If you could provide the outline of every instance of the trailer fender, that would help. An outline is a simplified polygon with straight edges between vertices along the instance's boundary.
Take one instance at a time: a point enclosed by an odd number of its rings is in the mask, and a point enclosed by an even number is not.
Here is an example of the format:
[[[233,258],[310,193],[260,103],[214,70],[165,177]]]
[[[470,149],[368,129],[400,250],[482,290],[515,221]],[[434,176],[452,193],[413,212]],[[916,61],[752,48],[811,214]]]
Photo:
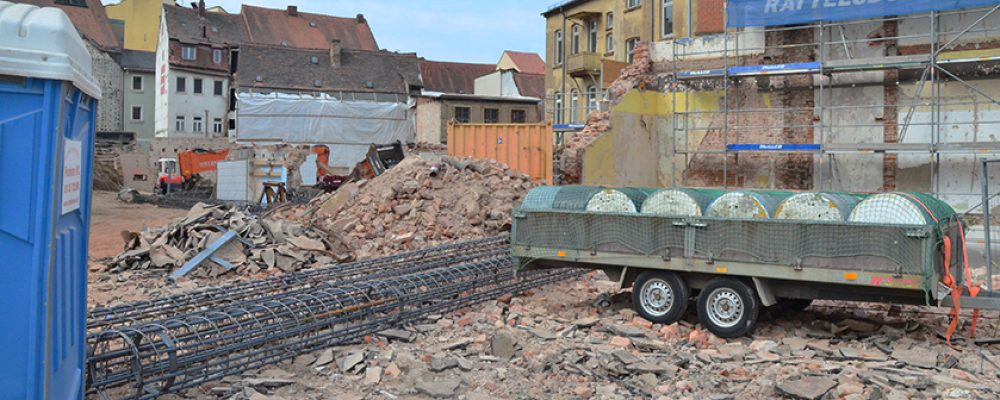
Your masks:
[[[777,300],[772,290],[771,289],[769,280],[762,278],[753,277],[752,279],[757,293],[762,305],[766,307],[769,307],[777,304]]]
[[[625,289],[631,286],[635,280],[638,274],[643,269],[624,266],[620,267],[610,266],[605,266],[600,269],[608,276],[609,280],[617,282],[620,289]]]

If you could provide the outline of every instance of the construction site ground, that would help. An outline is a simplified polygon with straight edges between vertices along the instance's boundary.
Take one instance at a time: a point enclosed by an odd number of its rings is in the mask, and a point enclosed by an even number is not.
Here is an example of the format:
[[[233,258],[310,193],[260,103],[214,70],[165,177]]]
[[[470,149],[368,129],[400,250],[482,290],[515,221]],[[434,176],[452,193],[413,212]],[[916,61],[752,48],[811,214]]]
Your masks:
[[[1000,399],[1000,352],[997,312],[981,314],[977,331],[978,343],[968,339],[971,310],[965,310],[956,339],[950,346],[943,338],[949,320],[947,309],[820,301],[802,311],[772,307],[764,311],[755,331],[748,337],[722,340],[700,327],[693,307],[678,324],[660,325],[641,319],[632,310],[630,295],[597,271],[582,277],[536,289],[518,296],[502,296],[478,305],[358,339],[357,343],[300,355],[293,360],[206,383],[163,399],[415,399],[438,398],[479,399],[773,399]],[[326,194],[310,204],[284,208],[266,219],[237,211],[205,206],[182,210],[123,203],[107,192],[95,193],[88,296],[90,306],[115,304],[158,297],[336,262],[341,253],[360,260],[427,246],[491,236],[508,228],[510,208],[531,185],[521,178],[493,165],[471,165],[455,162],[445,174],[429,174],[426,161],[408,163],[359,187],[347,200]],[[260,236],[261,248],[242,251],[242,266],[225,273],[203,272],[169,284],[165,277],[178,261],[166,258],[161,268],[151,256],[114,256],[142,249],[155,256],[161,247],[193,246],[188,253],[202,248],[211,237],[199,227],[228,221],[230,229],[256,233],[255,223],[286,236],[284,243]],[[154,231],[131,236],[129,247],[120,231],[139,232],[143,226],[168,226],[170,241]],[[287,253],[299,257],[283,267],[275,259]]]

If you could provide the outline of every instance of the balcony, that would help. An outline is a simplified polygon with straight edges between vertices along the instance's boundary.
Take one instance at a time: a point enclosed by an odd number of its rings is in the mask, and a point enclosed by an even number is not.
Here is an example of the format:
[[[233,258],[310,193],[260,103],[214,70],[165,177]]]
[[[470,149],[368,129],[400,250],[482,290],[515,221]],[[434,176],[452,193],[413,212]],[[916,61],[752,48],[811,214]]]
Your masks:
[[[566,63],[566,68],[567,74],[573,77],[596,77],[600,76],[601,66],[601,55],[597,53],[582,52],[580,53],[568,55]]]

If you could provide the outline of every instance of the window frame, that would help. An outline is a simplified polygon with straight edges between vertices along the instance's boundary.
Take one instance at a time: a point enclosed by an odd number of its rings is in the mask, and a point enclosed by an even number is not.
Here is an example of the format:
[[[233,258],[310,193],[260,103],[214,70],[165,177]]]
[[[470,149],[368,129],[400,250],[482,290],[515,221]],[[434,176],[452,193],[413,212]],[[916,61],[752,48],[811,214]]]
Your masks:
[[[593,18],[587,23],[589,24],[588,31],[588,52],[593,53],[598,53],[599,27],[600,23],[599,18]]]
[[[590,113],[597,111],[598,105],[598,88],[594,85],[589,85],[586,89],[586,95],[585,93],[586,102],[585,111],[586,109],[586,114],[589,118]]]
[[[181,76],[177,76],[176,78],[175,76],[175,93],[187,93],[186,90],[186,77]]]
[[[453,110],[453,118],[456,122],[461,123],[471,123],[471,107],[463,106],[455,106]],[[463,110],[464,118],[459,118],[459,110]]]
[[[610,11],[605,14],[605,30],[613,30],[614,28],[615,19],[615,15],[613,11]]]
[[[571,89],[569,103],[569,108],[570,118],[569,123],[574,124],[578,123],[579,105],[579,91],[576,89]]]
[[[642,0],[625,0],[625,10],[627,11],[636,9],[642,7]]]
[[[144,121],[144,108],[140,105],[134,105],[134,104],[130,106],[130,121],[135,122],[140,122]],[[139,117],[135,119],[136,110],[140,111],[139,112]]]
[[[575,55],[580,53],[580,35],[581,27],[577,24],[573,24],[571,31],[571,54]]]
[[[673,27],[674,27],[673,6],[674,0],[663,0],[661,7],[661,38],[666,39],[673,38],[674,34]],[[666,23],[668,19],[669,14],[670,27],[670,31],[668,33]],[[670,12],[667,11],[669,7]]]
[[[223,64],[222,63],[223,58],[222,54],[222,50],[220,49],[213,49],[212,54],[212,62],[217,65]],[[218,58],[218,61],[216,61],[216,58]]]
[[[554,55],[555,59],[555,65],[560,65],[563,63],[565,55],[564,54],[564,37],[563,32],[560,28],[555,31],[554,49],[555,53]]]
[[[204,79],[202,78],[193,78],[192,91],[193,94],[204,94]]]
[[[628,64],[632,64],[634,60],[634,52],[635,48],[639,42],[639,37],[633,37],[626,40],[626,61]]]
[[[181,45],[181,59],[185,61],[197,61],[197,47],[193,46],[185,46]]]
[[[192,132],[195,133],[200,133],[204,132],[202,128],[205,127],[201,124],[203,124],[203,120],[201,116],[193,116],[192,121]]]
[[[213,118],[212,124],[212,132],[215,133],[223,133],[224,130],[223,125],[223,119],[221,118]]]
[[[510,123],[527,123],[527,115],[526,110],[522,109],[510,109]],[[515,118],[515,115],[520,115],[520,118]]]
[[[605,54],[609,55],[614,54],[615,51],[614,34],[610,32],[606,34],[606,41],[605,39],[606,50]]]
[[[221,80],[216,79],[214,80],[213,81],[213,95],[218,96],[223,96],[224,91],[225,93],[224,82]]]
[[[186,132],[186,117],[183,115],[176,115],[175,118],[175,131],[178,132]]]
[[[132,76],[130,88],[134,92],[140,93],[144,92],[145,81],[143,76],[137,74]],[[138,89],[136,87],[136,82],[140,83]]]
[[[500,123],[500,108],[483,108],[483,122],[486,123],[494,123],[492,124]],[[494,113],[492,120],[490,122],[489,113]]]
[[[554,118],[553,119],[555,124],[562,124],[564,120],[564,110],[563,97],[561,92],[555,92],[554,97],[554,111],[553,109]]]

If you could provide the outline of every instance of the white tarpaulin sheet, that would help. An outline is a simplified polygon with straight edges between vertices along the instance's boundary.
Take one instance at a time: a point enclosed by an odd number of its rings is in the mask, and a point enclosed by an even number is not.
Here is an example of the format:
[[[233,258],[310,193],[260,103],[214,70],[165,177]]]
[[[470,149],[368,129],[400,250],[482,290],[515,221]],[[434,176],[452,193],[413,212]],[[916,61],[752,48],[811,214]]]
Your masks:
[[[403,103],[363,101],[343,101],[327,96],[320,96],[285,94],[263,94],[241,93],[237,95],[238,103],[238,119],[237,140],[242,141],[279,141],[287,143],[366,144],[384,144],[396,142],[411,143],[415,136],[414,123],[409,119],[408,105]]]

